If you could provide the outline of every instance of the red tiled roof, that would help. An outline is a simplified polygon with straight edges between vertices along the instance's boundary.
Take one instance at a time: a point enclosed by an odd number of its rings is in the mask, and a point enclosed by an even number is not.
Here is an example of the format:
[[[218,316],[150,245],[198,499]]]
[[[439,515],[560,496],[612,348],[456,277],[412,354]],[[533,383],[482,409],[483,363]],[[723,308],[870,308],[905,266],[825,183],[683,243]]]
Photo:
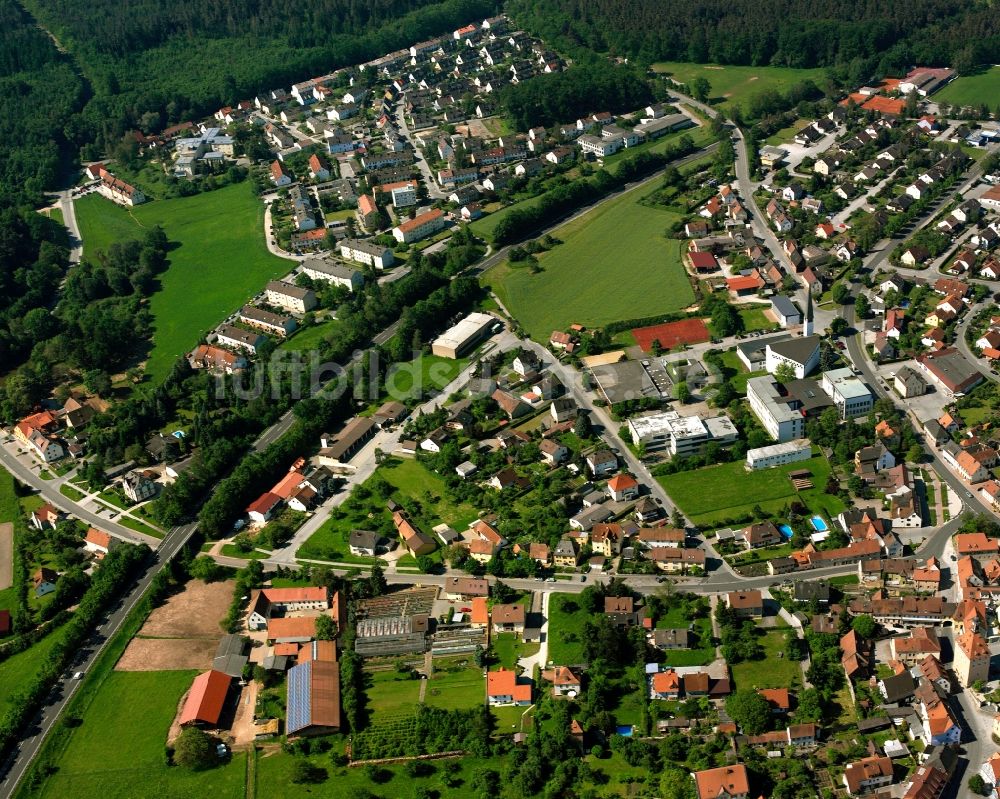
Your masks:
[[[200,723],[215,727],[218,723],[232,679],[230,676],[219,671],[211,670],[196,677],[186,699],[179,721],[181,725]]]

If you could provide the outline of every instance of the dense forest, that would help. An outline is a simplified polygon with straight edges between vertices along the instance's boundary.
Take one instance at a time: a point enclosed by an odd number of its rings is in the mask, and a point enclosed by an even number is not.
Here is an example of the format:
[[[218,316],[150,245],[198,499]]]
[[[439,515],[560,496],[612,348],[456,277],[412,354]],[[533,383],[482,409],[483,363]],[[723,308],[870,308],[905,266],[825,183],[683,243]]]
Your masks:
[[[540,125],[547,127],[573,122],[580,116],[598,109],[616,113],[635,110],[653,99],[650,87],[643,74],[628,66],[610,67],[606,64],[581,64],[568,71],[539,75],[522,82],[504,87],[500,94],[500,102],[504,112],[519,131]]]
[[[165,2],[161,0],[92,0],[83,5],[75,0],[24,0],[24,5],[72,53],[92,87],[94,96],[84,109],[76,143],[81,146],[96,141],[88,156],[96,157],[136,126],[152,133],[169,124],[202,115],[274,87],[283,86],[342,67],[362,62],[496,12],[493,0],[375,0],[363,3],[352,0],[217,0]]]
[[[663,60],[799,67],[845,65],[858,59],[885,73],[914,64],[953,65],[965,71],[981,63],[992,63],[1000,45],[1000,18],[992,4],[978,0],[888,0],[876,3],[858,0],[692,0],[511,0],[506,7],[518,23],[557,46],[576,52],[608,52],[636,57],[645,64]]]

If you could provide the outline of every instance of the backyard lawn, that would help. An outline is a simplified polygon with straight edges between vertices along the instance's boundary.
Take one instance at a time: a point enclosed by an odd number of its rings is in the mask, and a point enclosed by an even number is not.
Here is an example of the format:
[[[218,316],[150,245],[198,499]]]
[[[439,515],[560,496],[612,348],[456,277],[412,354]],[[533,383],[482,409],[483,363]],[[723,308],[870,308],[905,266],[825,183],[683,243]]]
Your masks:
[[[661,62],[653,65],[654,71],[669,74],[677,80],[689,85],[699,76],[707,78],[711,86],[709,103],[726,107],[737,105],[744,106],[750,98],[765,91],[771,90],[782,92],[794,84],[807,79],[820,80],[824,77],[825,69],[798,69],[782,67],[738,66],[723,66],[676,62]]]
[[[134,799],[139,796],[172,799],[210,795],[218,799],[241,799],[245,794],[245,755],[237,752],[229,763],[209,771],[193,772],[164,764],[164,749],[168,729],[182,695],[189,687],[195,672],[185,671],[149,672],[116,672],[109,675],[84,715],[81,724],[70,732],[65,750],[58,755],[58,766],[35,795],[46,797],[100,797],[104,799]]]
[[[994,66],[975,75],[959,77],[934,94],[933,99],[938,102],[946,102],[957,105],[966,106],[978,106],[985,103],[992,108],[1000,94],[1000,66]]]
[[[434,526],[443,522],[459,530],[463,529],[478,516],[477,508],[464,503],[455,504],[445,497],[443,480],[416,460],[390,458],[376,472],[396,489],[392,497],[409,511],[415,524],[429,534]],[[298,550],[297,557],[365,564],[371,564],[374,559],[350,555],[348,542],[350,532],[355,529],[379,530],[389,538],[395,536],[384,500],[370,490],[361,507],[338,508],[331,516]],[[419,508],[415,506],[414,500],[420,503]]]
[[[370,713],[372,723],[394,716],[407,716],[417,711],[421,681],[417,679],[410,679],[393,670],[367,674],[370,684],[366,691],[366,706]]]
[[[723,353],[721,357],[724,371],[724,377],[730,381],[735,391],[741,395],[746,396],[746,382],[752,377],[765,375],[767,371],[749,372],[739,358],[735,350],[729,350]]]
[[[549,605],[548,650],[548,659],[553,663],[559,665],[571,665],[585,663],[583,640],[585,623],[590,615],[580,606],[578,597],[570,594],[552,594]]]
[[[536,341],[547,342],[553,330],[564,329],[576,322],[593,328],[616,320],[640,318],[679,310],[690,305],[695,297],[681,260],[682,242],[666,238],[665,231],[678,217],[669,211],[639,204],[650,189],[639,187],[609,201],[553,231],[553,237],[563,242],[548,252],[537,255],[541,271],[534,275],[529,268],[504,262],[486,273],[484,278],[512,314]]]
[[[400,495],[396,500],[405,506],[407,498],[414,498],[419,500],[423,506],[423,513],[417,516],[417,521],[423,519],[436,523],[445,522],[457,530],[462,530],[478,518],[478,510],[472,505],[465,503],[455,504],[445,496],[445,487],[443,479],[415,459],[390,459],[383,464],[378,473],[397,489]],[[427,503],[428,493],[433,498],[433,502]]]
[[[715,659],[715,648],[712,642],[712,633],[711,620],[705,617],[696,619],[693,622],[697,636],[697,646],[693,648],[684,650],[670,650],[666,652],[666,664],[673,667],[696,666],[708,665]],[[679,608],[675,607],[665,616],[659,619],[656,626],[659,629],[677,629],[686,628],[692,623]]]
[[[775,514],[784,506],[797,498],[814,513],[818,513],[829,519],[840,513],[846,507],[838,497],[824,493],[824,488],[831,471],[829,463],[823,456],[816,456],[808,460],[753,472],[746,471],[742,460],[657,478],[668,494],[692,520],[696,525],[710,526],[749,512],[758,504],[767,514]],[[809,470],[814,488],[799,492],[795,491],[787,475],[794,470]]]
[[[451,671],[439,670],[440,666],[435,662],[435,673],[428,683],[424,703],[429,706],[456,709],[474,708],[482,705],[485,700],[485,684],[482,669],[473,665]]]
[[[516,633],[498,633],[493,636],[493,650],[499,661],[497,668],[502,667],[512,671],[516,666],[520,658],[529,656],[538,652],[540,644],[534,643],[524,643]]]
[[[147,373],[157,383],[168,373],[176,359],[192,348],[202,336],[262,289],[268,280],[285,275],[293,266],[293,262],[271,255],[266,248],[263,232],[263,206],[253,194],[249,184],[237,184],[192,197],[156,201],[127,210],[94,193],[76,202],[77,217],[88,258],[116,241],[142,237],[145,229],[160,224],[174,247],[169,253],[170,268],[160,276],[161,288],[151,297],[150,308],[154,318],[153,348],[147,363]]]
[[[802,672],[798,662],[788,660],[782,657],[785,643],[785,630],[773,630],[765,633],[760,640],[765,652],[764,660],[748,661],[731,665],[735,691],[749,688],[761,689],[766,688],[791,688],[796,680],[801,686]]]

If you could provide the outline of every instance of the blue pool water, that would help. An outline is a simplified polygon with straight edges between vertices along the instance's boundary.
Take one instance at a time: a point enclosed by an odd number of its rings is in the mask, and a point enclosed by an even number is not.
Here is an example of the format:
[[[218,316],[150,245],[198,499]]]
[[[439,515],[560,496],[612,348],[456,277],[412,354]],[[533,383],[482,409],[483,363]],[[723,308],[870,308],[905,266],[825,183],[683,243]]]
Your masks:
[[[828,528],[824,520],[821,517],[815,516],[810,519],[812,525],[817,532],[824,532],[828,530]]]
[[[626,726],[616,726],[616,734],[626,737],[631,737],[633,734],[633,725],[628,725]]]
[[[793,532],[789,525],[785,524],[776,525],[780,533],[787,539],[791,539],[793,535]]]

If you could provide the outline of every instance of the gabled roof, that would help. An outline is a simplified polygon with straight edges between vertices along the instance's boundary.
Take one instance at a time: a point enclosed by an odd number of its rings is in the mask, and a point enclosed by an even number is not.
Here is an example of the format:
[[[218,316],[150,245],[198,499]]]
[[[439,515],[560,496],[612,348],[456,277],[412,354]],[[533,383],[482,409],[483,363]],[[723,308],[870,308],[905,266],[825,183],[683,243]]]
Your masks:
[[[197,723],[213,726],[218,724],[229,688],[232,680],[230,676],[219,671],[210,670],[196,677],[189,692],[179,719],[181,725]]]

